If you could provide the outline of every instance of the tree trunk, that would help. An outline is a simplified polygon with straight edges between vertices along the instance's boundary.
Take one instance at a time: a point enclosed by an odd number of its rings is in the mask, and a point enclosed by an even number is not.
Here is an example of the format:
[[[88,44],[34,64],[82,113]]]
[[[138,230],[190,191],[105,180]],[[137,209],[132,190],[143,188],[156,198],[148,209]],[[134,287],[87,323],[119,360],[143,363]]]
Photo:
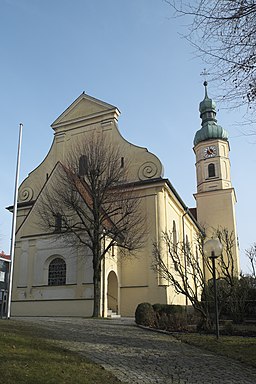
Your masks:
[[[101,317],[101,305],[100,307],[101,301],[101,268],[99,268],[94,270],[93,282],[94,284],[94,306],[93,313],[92,317]]]

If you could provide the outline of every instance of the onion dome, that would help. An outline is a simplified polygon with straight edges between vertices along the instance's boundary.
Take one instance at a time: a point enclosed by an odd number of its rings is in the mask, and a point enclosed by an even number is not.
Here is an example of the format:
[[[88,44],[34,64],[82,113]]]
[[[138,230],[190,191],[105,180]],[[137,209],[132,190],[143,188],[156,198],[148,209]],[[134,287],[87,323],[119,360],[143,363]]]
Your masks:
[[[213,139],[217,139],[228,140],[228,132],[221,127],[221,126],[217,124],[216,115],[216,105],[214,101],[208,97],[207,90],[207,81],[204,82],[205,90],[205,97],[203,101],[199,104],[200,117],[202,120],[202,124],[201,122],[202,128],[197,131],[194,140],[194,146],[200,142]]]

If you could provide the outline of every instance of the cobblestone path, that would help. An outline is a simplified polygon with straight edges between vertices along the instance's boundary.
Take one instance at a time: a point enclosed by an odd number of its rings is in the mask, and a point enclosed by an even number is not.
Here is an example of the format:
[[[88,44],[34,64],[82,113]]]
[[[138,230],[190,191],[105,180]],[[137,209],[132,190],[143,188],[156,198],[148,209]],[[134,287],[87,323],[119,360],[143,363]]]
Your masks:
[[[229,384],[237,383],[242,384],[256,384],[256,369],[245,366],[230,359],[216,356],[210,353],[178,341],[170,335],[146,330],[137,327],[132,319],[115,319],[111,320],[95,319],[61,318],[22,318],[21,320],[38,324],[49,331],[49,336],[66,348],[80,353],[110,371],[124,383],[135,384]]]

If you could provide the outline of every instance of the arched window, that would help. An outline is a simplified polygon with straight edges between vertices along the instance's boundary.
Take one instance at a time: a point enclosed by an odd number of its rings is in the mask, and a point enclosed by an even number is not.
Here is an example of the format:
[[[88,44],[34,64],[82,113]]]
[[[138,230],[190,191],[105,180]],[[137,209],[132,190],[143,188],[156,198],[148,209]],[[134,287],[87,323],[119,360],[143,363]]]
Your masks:
[[[48,285],[62,285],[66,284],[66,265],[65,261],[61,258],[57,257],[51,261],[49,265],[48,276]]]
[[[216,176],[215,169],[215,165],[212,163],[211,162],[208,166],[208,177],[214,177]]]
[[[79,160],[79,176],[84,176],[86,175],[88,166],[87,161],[87,157],[86,155],[82,155]]]

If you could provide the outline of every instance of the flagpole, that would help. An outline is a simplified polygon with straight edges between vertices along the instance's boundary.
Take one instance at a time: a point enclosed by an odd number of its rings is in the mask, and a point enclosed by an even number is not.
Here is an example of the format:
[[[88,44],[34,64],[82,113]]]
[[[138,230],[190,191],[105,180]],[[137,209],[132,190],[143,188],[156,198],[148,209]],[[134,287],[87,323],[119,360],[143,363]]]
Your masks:
[[[24,124],[20,123],[19,128],[19,132],[18,149],[17,156],[16,175],[15,180],[14,201],[13,209],[12,228],[11,238],[10,257],[10,269],[8,287],[8,291],[7,312],[7,318],[8,320],[11,316],[11,304],[12,288],[13,280],[14,258],[15,243],[16,227],[17,212],[18,194],[19,175],[20,169],[20,159],[21,151],[22,133],[23,125]]]

